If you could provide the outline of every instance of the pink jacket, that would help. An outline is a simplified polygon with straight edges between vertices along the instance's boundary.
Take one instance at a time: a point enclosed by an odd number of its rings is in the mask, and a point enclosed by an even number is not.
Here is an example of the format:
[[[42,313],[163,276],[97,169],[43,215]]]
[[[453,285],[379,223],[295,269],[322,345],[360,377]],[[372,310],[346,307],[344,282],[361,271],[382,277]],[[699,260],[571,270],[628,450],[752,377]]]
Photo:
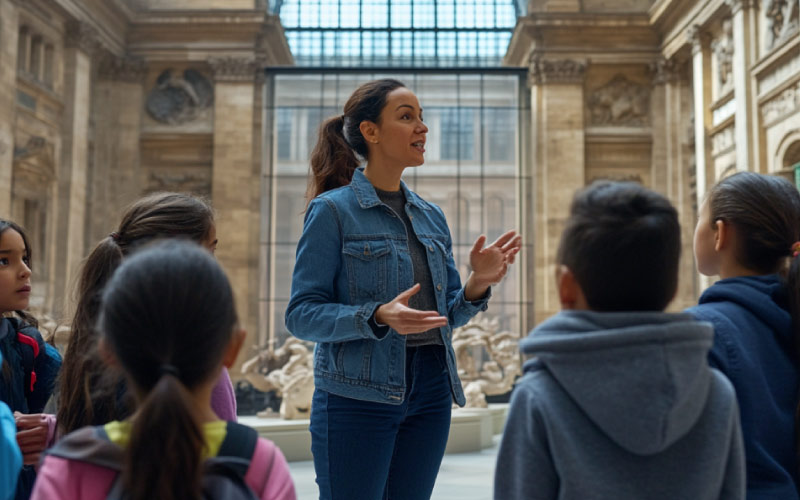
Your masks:
[[[116,471],[88,463],[69,460],[48,455],[39,470],[31,500],[105,500],[116,476]],[[295,488],[290,475],[288,465],[281,451],[270,441],[259,437],[245,480],[261,500],[296,500]]]

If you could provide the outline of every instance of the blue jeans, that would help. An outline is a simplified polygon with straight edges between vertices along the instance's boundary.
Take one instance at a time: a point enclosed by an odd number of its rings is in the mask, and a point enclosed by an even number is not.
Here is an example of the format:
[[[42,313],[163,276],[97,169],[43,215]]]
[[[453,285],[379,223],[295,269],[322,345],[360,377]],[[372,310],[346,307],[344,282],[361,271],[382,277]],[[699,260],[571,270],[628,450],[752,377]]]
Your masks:
[[[406,355],[406,396],[402,404],[396,405],[351,399],[316,389],[313,399],[310,424],[314,463],[321,500],[429,500],[448,440],[451,412],[452,396],[443,346],[432,345],[408,348]]]

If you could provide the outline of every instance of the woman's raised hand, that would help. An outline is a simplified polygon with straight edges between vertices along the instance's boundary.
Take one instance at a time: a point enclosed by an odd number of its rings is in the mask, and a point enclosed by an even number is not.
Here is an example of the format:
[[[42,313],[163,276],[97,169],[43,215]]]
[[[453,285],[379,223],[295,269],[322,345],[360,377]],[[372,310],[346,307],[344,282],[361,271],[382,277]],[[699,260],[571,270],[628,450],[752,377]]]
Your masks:
[[[470,261],[472,272],[465,287],[465,297],[469,300],[477,300],[485,294],[488,287],[499,283],[507,273],[508,266],[514,263],[516,254],[520,251],[522,238],[515,230],[509,230],[488,246],[484,247],[486,236],[482,235],[476,240],[470,253]]]
[[[411,308],[408,304],[410,297],[419,292],[421,287],[417,283],[413,287],[401,293],[390,302],[382,305],[375,311],[375,319],[377,323],[387,325],[399,333],[404,335],[424,332],[434,328],[448,325],[448,319],[435,311],[421,311]]]

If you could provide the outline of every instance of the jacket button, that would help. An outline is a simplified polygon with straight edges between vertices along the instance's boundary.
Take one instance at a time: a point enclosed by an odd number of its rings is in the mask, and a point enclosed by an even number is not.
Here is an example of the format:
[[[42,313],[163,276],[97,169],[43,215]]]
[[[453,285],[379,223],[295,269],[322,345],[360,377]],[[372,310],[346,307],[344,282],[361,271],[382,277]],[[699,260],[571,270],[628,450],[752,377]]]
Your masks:
[[[428,247],[429,251],[433,252],[434,250],[433,246],[432,245]]]
[[[441,284],[437,284],[437,290],[441,291],[442,290],[442,286]]]

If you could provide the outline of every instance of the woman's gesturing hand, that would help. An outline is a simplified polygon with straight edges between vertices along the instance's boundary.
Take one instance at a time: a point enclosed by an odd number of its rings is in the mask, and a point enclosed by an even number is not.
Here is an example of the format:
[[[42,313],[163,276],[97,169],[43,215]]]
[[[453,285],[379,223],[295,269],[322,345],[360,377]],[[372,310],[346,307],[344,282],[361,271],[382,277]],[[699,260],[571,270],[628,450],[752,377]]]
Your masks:
[[[448,325],[447,317],[442,316],[436,311],[421,311],[411,308],[408,304],[410,297],[419,292],[421,287],[416,283],[413,287],[401,293],[390,302],[382,305],[375,311],[375,319],[377,323],[387,325],[399,333],[404,335],[424,332],[431,329]]]
[[[507,273],[508,266],[514,263],[516,254],[520,251],[522,237],[512,230],[505,233],[489,246],[484,247],[486,236],[482,235],[476,240],[470,253],[470,261],[472,272],[465,287],[465,297],[469,300],[477,300],[485,294],[488,287],[499,283]]]

